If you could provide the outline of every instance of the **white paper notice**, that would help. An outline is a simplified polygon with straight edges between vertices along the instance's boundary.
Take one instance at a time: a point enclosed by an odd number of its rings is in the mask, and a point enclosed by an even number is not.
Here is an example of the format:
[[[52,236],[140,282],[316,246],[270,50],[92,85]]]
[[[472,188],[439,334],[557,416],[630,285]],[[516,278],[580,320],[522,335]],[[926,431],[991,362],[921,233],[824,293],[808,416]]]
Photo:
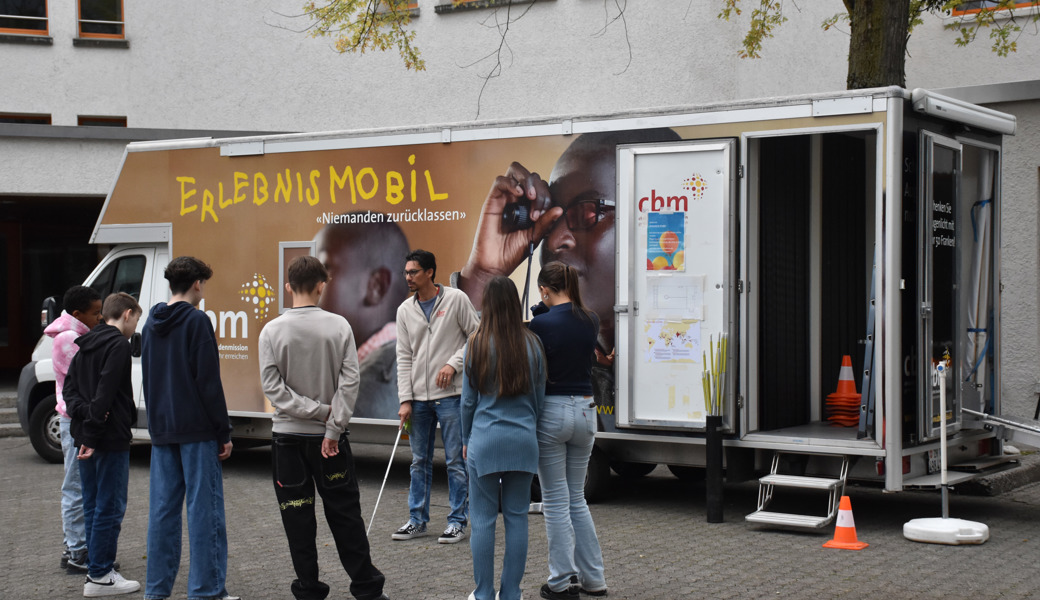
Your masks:
[[[704,290],[705,275],[700,275],[689,276],[654,277],[648,281],[651,310],[654,315],[660,317],[675,317],[687,319],[703,320]]]

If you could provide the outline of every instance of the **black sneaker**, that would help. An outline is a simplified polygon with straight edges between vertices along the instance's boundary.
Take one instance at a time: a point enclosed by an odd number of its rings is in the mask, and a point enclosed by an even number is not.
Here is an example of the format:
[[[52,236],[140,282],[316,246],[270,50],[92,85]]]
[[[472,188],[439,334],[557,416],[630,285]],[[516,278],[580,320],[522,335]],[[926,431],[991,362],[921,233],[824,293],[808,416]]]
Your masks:
[[[392,540],[408,540],[427,535],[427,529],[426,524],[416,525],[410,522],[407,523],[392,534]]]
[[[78,552],[71,552],[66,559],[64,565],[68,572],[73,573],[87,573],[89,565],[88,555],[86,550],[82,550]]]
[[[442,544],[452,544],[460,542],[467,537],[465,528],[450,524],[438,539],[438,542]]]
[[[572,586],[568,586],[566,590],[557,592],[552,590],[547,583],[541,586],[540,593],[540,597],[549,600],[575,600],[579,598],[579,594],[576,588]]]
[[[606,588],[599,590],[594,590],[592,591],[581,588],[580,593],[590,596],[597,597],[604,597],[608,595],[608,590]]]
[[[89,569],[89,558],[86,549],[77,553],[70,553],[68,557],[63,559],[63,567],[71,574],[87,573]],[[121,564],[117,561],[113,563],[112,570],[119,571]]]

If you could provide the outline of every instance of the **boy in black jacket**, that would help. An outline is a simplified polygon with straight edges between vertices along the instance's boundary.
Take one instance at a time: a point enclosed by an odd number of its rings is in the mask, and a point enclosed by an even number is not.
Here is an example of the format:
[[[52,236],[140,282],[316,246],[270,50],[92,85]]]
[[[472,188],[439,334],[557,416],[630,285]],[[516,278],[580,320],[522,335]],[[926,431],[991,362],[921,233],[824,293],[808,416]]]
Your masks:
[[[84,597],[94,597],[131,593],[140,590],[139,582],[124,579],[113,567],[121,525],[127,502],[131,427],[137,422],[131,380],[131,348],[128,340],[136,329],[142,310],[134,298],[126,293],[115,293],[106,298],[101,312],[105,322],[75,340],[80,349],[71,362],[65,384],[64,394],[71,421],[71,433],[79,450],[78,454],[89,562],[88,574],[84,587]]]

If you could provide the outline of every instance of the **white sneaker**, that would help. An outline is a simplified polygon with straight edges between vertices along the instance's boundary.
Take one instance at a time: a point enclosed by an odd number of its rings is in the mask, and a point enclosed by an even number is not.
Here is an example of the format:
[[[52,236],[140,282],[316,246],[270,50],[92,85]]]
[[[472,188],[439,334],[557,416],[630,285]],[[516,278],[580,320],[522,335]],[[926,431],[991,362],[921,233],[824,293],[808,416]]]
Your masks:
[[[475,589],[474,592],[470,593],[467,600],[476,600],[475,597]],[[496,591],[495,598],[495,600],[499,600],[499,592]],[[521,591],[521,600],[522,600],[522,589]]]
[[[442,544],[452,544],[460,542],[467,537],[465,528],[450,524],[438,539],[438,542]]]
[[[98,597],[118,595],[136,592],[141,587],[138,581],[130,580],[125,579],[121,574],[114,570],[97,579],[88,576],[84,585],[84,590],[83,595],[86,597]]]
[[[427,534],[427,528],[426,524],[416,525],[409,521],[391,535],[393,540],[407,540],[428,535]]]

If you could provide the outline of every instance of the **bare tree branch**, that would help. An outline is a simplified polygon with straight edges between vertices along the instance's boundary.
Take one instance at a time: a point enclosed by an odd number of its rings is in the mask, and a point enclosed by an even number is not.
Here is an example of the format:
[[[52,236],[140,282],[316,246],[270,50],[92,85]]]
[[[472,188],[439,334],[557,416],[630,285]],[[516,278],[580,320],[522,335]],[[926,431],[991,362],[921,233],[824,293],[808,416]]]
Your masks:
[[[628,53],[628,60],[624,68],[620,71],[613,74],[620,75],[627,71],[633,60],[632,47],[629,35],[625,13],[627,6],[627,0],[604,0],[604,10],[605,22],[602,28],[593,34],[592,37],[602,37],[610,25],[618,21],[621,21],[627,49]],[[612,3],[617,8],[618,14],[611,19],[607,5]]]
[[[500,18],[499,9],[496,9],[480,23],[484,27],[497,30],[499,34],[499,42],[496,48],[482,57],[468,64],[456,64],[461,68],[471,68],[490,60],[494,62],[482,77],[483,79],[477,99],[477,110],[474,118],[479,117],[483,95],[492,78],[500,77],[504,67],[503,57],[508,56],[510,65],[513,53],[508,43],[508,36],[511,25],[524,17],[533,7],[537,0],[529,2],[522,12],[514,17],[512,11],[514,4],[513,0],[509,0],[505,6],[505,18],[503,22]],[[494,19],[493,25],[488,23]]]

